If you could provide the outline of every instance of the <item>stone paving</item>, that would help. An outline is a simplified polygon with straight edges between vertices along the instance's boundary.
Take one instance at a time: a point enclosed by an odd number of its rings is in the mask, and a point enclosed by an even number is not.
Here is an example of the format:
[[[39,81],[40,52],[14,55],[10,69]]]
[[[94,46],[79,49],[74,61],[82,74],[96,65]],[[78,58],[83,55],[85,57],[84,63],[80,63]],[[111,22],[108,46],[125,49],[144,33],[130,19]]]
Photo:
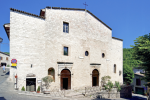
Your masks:
[[[15,90],[14,89],[14,84],[8,80],[9,74],[9,68],[6,68],[6,73],[3,73],[2,68],[0,68],[0,100],[147,100],[146,96],[139,95],[135,94],[134,93],[132,98],[128,98],[112,99],[100,99],[99,97],[95,98],[87,97],[89,98],[79,95],[75,96],[59,97],[54,97],[48,94],[47,95],[42,93],[28,92],[23,92]],[[73,93],[72,95],[74,95]]]

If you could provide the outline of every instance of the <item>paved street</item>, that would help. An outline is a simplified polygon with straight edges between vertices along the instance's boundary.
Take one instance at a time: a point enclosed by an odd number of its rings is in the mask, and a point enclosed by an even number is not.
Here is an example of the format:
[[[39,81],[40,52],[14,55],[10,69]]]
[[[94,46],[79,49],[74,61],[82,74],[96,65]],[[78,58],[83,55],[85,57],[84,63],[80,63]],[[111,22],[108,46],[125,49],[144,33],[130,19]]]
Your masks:
[[[139,95],[134,94],[132,98],[128,99],[129,98],[114,99],[100,99],[98,98],[94,99],[88,98],[90,99],[84,98],[80,98],[82,99],[76,98],[64,98],[58,97],[60,98],[43,97],[38,97],[26,95],[21,94],[17,94],[19,93],[12,88],[14,87],[12,82],[7,81],[7,79],[9,76],[9,68],[6,69],[6,73],[3,73],[2,68],[0,68],[0,100],[147,100],[145,96]]]

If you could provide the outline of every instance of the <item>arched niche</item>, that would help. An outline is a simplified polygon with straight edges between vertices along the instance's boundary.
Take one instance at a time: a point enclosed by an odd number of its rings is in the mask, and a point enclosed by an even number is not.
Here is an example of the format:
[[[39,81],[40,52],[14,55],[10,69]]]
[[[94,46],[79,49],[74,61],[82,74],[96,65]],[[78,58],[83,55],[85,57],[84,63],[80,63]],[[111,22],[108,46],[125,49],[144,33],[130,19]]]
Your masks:
[[[55,83],[55,72],[54,68],[49,68],[48,71],[48,75],[52,76]]]

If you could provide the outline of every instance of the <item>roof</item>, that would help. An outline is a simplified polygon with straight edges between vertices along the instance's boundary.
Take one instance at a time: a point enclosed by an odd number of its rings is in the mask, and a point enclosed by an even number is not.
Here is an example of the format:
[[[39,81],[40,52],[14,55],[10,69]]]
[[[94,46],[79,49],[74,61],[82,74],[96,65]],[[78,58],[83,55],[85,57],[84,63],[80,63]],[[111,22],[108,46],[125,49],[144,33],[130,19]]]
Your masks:
[[[95,18],[108,28],[111,30],[113,30],[111,28],[98,18],[88,10],[84,9],[76,8],[71,8],[57,7],[51,7],[47,6],[46,8],[51,9],[56,9],[69,10],[75,10],[86,11]],[[10,8],[11,11],[15,11],[21,13],[22,13],[36,17],[40,18],[45,19],[45,9],[41,9],[40,14],[41,15],[37,15],[33,14],[27,12],[12,8]],[[9,28],[10,30],[10,23],[6,24],[3,25],[9,39],[10,32]],[[122,41],[124,40],[114,37],[111,38],[116,39]]]
[[[133,74],[136,75],[144,77],[146,75],[138,73],[137,73]]]
[[[50,6],[46,7],[46,8],[51,9],[57,9],[70,10],[77,10],[86,11],[99,21],[103,24],[108,28],[111,30],[113,30],[111,28],[98,18],[88,10],[84,9],[76,8],[68,8],[60,7],[62,8],[58,7],[48,7]],[[26,12],[16,9],[12,8],[9,9],[12,11],[14,11],[22,13],[36,17],[42,18],[45,19],[45,16],[44,18],[42,11],[44,10],[42,9],[41,8],[40,15],[37,15]]]
[[[40,18],[45,19],[45,17],[37,15],[30,13],[19,10],[18,9],[10,8],[11,11],[14,11],[22,13],[36,17]]]
[[[118,40],[123,41],[123,39],[115,38],[117,37],[111,37],[114,39]]]
[[[9,56],[11,56],[3,52],[0,52],[0,53],[5,55]]]
[[[9,39],[10,41],[9,35],[10,37],[10,23],[6,23],[8,24],[4,24],[3,26],[6,32],[7,36]]]
[[[51,9],[56,9],[69,10],[75,10],[86,11],[95,18],[108,28],[111,30],[113,30],[111,28],[98,18],[88,10],[84,9],[76,8],[70,8],[58,7],[51,7],[47,6],[46,8]]]

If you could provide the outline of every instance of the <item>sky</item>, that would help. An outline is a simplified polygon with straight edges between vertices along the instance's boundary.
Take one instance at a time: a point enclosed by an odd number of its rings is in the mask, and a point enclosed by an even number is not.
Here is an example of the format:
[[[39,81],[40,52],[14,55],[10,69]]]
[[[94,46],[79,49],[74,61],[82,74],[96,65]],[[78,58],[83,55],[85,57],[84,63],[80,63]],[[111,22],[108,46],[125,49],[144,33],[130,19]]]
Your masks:
[[[40,9],[42,9],[46,7],[46,6],[55,7],[59,7],[76,8],[80,8],[85,9],[85,7],[84,3],[86,2],[88,6],[86,8],[88,10],[96,16],[111,28],[112,28],[112,37],[123,39],[123,48],[131,48],[130,45],[134,45],[134,40],[140,36],[150,33],[150,0],[0,0],[0,37],[3,38],[3,42],[0,45],[0,51],[5,52],[9,52],[9,40],[4,29],[3,25],[6,23],[10,23],[10,8],[14,8],[20,10],[38,15],[40,14]]]

